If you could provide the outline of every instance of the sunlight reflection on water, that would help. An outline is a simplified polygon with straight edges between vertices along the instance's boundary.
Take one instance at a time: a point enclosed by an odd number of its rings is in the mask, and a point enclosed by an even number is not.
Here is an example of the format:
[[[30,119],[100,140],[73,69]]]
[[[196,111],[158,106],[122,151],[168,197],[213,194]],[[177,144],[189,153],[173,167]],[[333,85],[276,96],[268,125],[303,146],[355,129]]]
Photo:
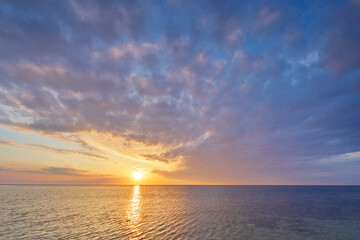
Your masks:
[[[142,202],[140,188],[139,186],[134,186],[132,198],[130,200],[127,210],[127,217],[129,225],[129,227],[132,233],[130,239],[144,239],[145,237],[140,229],[141,224],[142,226],[141,217],[141,212]]]

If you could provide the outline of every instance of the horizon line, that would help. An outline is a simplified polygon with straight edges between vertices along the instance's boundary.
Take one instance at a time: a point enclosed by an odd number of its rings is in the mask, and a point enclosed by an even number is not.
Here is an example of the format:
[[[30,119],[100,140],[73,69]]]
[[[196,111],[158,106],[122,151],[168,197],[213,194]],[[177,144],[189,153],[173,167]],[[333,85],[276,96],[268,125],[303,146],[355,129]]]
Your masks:
[[[0,186],[9,185],[25,185],[32,186],[30,185],[37,186],[360,186],[360,184],[83,184],[73,183],[75,184],[69,183],[64,184],[50,183],[43,183],[39,184],[25,183],[12,183],[6,184],[0,183]]]

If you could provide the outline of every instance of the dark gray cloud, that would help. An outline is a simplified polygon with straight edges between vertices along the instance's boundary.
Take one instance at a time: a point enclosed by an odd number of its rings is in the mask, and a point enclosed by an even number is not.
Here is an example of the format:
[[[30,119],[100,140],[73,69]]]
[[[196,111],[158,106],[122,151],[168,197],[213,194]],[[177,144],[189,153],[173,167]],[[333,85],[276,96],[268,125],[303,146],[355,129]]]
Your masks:
[[[313,2],[253,1],[249,2],[237,1],[156,2],[151,4],[143,1],[82,1],[30,2],[5,1],[0,8],[0,122],[9,125],[17,125],[49,134],[88,131],[110,134],[124,140],[124,146],[133,141],[162,148],[163,152],[142,154],[147,160],[168,163],[180,161],[183,169],[173,172],[154,170],[157,174],[169,177],[219,182],[279,183],[284,182],[335,182],[360,170],[357,162],[344,162],[341,171],[332,163],[320,166],[316,161],[360,151],[360,55],[357,47],[360,37],[359,29],[355,23],[359,21],[359,5],[357,1]],[[80,154],[90,154],[98,158],[107,157],[93,149],[83,139],[73,139],[88,150]],[[360,177],[348,177],[346,183],[359,183]]]

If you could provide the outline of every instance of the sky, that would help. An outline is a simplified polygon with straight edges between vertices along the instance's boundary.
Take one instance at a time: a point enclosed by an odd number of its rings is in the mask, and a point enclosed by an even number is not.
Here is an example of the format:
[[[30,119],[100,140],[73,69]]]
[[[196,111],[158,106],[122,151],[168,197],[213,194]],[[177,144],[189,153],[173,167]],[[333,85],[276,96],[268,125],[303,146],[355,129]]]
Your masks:
[[[0,184],[65,184],[360,184],[360,26],[360,0],[338,1],[198,1],[0,1]],[[140,172],[144,178],[137,182],[131,175]]]

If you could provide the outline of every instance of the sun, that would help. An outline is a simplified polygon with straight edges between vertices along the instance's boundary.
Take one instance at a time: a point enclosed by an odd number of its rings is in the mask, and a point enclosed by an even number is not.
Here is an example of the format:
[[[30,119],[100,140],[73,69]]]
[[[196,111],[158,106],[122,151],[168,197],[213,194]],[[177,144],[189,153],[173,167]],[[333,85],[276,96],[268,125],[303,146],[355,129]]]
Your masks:
[[[140,171],[136,171],[138,172],[133,172],[132,176],[134,180],[140,181],[138,180],[140,180],[144,177],[142,172]]]

